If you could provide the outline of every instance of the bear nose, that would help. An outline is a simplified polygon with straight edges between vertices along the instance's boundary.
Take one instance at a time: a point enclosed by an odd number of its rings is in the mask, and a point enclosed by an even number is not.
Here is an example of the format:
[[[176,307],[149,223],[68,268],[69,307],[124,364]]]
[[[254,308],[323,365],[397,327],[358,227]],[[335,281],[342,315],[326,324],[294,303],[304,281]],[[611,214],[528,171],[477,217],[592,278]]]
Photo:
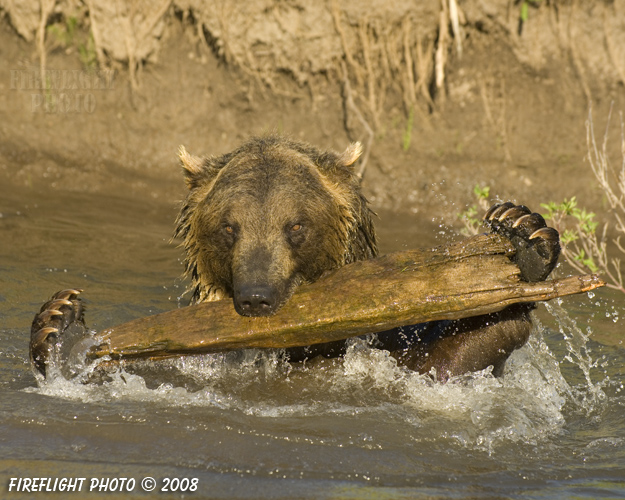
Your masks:
[[[277,292],[273,287],[266,285],[242,285],[235,293],[235,308],[240,315],[247,316],[267,316],[274,312],[277,301]]]

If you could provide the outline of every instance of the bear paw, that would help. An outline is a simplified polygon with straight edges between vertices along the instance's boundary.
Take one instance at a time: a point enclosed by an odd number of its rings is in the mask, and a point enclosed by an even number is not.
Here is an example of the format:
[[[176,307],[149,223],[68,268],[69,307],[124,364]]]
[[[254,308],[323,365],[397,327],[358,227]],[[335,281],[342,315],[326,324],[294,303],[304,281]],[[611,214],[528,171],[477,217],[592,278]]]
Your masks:
[[[31,329],[30,350],[30,359],[35,370],[46,378],[46,369],[53,355],[55,348],[61,341],[61,337],[71,324],[77,324],[86,329],[84,325],[83,313],[84,309],[81,301],[77,296],[83,291],[79,289],[66,289],[56,293],[43,305],[33,321]]]
[[[510,240],[516,251],[512,259],[517,265],[521,272],[521,279],[528,282],[544,281],[556,265],[560,251],[559,233],[556,229],[548,227],[543,217],[539,213],[534,213],[525,206],[508,202],[493,205],[484,216],[484,223],[494,232],[506,237]]]

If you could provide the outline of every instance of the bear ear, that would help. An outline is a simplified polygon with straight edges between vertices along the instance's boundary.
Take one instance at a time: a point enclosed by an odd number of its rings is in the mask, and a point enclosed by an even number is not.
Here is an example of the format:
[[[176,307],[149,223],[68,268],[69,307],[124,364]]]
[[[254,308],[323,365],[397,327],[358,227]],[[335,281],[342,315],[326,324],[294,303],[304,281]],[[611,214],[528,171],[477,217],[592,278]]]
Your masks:
[[[363,150],[361,142],[354,142],[348,146],[346,150],[339,156],[339,165],[345,167],[353,165],[358,159],[361,155]]]
[[[198,186],[201,180],[205,175],[203,166],[204,162],[202,158],[194,156],[187,152],[186,148],[182,144],[179,148],[179,156],[184,172],[186,185],[190,190]]]

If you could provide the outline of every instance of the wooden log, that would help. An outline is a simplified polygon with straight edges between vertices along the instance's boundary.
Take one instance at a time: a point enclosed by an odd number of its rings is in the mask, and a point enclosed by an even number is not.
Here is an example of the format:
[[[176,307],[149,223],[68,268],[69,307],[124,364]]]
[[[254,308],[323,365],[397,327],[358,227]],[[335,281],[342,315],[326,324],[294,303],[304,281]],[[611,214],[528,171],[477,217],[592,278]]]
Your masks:
[[[520,281],[518,268],[508,258],[515,252],[508,239],[492,234],[478,236],[456,243],[432,249],[399,252],[345,266],[312,284],[299,287],[291,299],[274,316],[254,318],[239,316],[235,311],[231,300],[204,303],[134,320],[100,332],[104,343],[88,357],[97,358],[109,355],[112,359],[149,357],[156,358],[187,354],[197,354],[245,348],[282,348],[311,345],[433,320],[457,319],[495,312],[513,303],[550,300],[554,298],[588,291],[604,285],[603,281],[594,274],[534,283]]]

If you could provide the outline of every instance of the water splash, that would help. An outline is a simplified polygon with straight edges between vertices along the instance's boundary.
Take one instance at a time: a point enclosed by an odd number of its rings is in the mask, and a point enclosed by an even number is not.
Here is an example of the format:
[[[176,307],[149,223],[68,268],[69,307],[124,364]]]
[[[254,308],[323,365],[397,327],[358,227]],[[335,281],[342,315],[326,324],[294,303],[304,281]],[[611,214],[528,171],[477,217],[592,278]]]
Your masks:
[[[604,389],[611,382],[609,377],[604,372],[599,381],[593,381],[593,373],[605,366],[601,366],[602,358],[593,359],[589,343],[591,332],[590,327],[585,334],[579,327],[576,322],[561,305],[561,301],[544,303],[546,308],[556,321],[567,348],[567,353],[563,358],[579,370],[583,375],[586,384],[571,387],[568,394],[575,406],[589,416],[601,410],[607,399]]]
[[[490,369],[454,378],[443,384],[434,381],[430,376],[417,374],[400,366],[388,352],[372,348],[367,339],[352,339],[344,357],[339,359],[317,359],[307,363],[292,365],[277,351],[248,350],[222,354],[183,357],[155,363],[146,361],[117,371],[106,381],[97,385],[65,380],[62,376],[53,376],[31,391],[50,396],[96,403],[115,401],[149,402],[166,407],[187,406],[208,407],[226,411],[234,410],[259,418],[309,418],[319,416],[350,416],[373,415],[375,419],[398,420],[410,429],[411,439],[418,443],[427,443],[437,438],[468,448],[494,454],[511,443],[534,445],[560,435],[566,426],[569,409],[589,415],[599,412],[608,400],[604,390],[608,377],[593,382],[599,361],[593,358],[588,344],[589,338],[561,306],[551,304],[546,308],[556,320],[565,342],[566,352],[556,357],[544,339],[545,328],[538,322],[530,341],[510,357],[503,378],[494,378]],[[565,360],[583,374],[583,384],[568,382],[560,370]]]

